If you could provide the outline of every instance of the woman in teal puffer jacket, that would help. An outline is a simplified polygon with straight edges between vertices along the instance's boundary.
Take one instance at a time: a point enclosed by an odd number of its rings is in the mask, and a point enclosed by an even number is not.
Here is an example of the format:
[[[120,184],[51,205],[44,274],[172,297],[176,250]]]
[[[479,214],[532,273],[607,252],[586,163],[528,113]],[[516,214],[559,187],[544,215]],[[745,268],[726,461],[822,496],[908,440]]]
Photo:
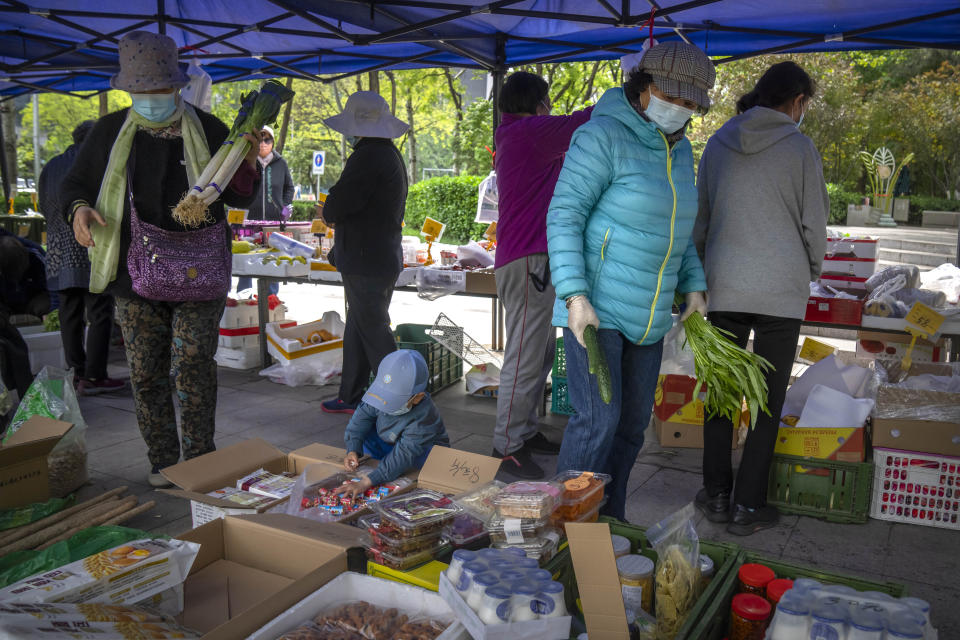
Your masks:
[[[629,473],[643,444],[643,433],[650,419],[662,350],[662,338],[672,326],[671,310],[675,292],[686,296],[686,314],[705,311],[705,276],[691,237],[698,208],[691,145],[683,134],[694,110],[706,111],[710,104],[707,94],[716,75],[708,57],[693,45],[674,41],[649,48],[624,87],[608,90],[596,105],[590,121],[579,128],[572,138],[548,213],[547,234],[552,277],[557,293],[553,323],[564,328],[568,393],[575,412],[568,423],[558,460],[558,471],[574,469],[612,474],[604,514],[623,519]],[[587,325],[598,327],[598,340],[610,367],[613,395],[610,405],[600,400],[596,378],[588,373],[582,332]]]

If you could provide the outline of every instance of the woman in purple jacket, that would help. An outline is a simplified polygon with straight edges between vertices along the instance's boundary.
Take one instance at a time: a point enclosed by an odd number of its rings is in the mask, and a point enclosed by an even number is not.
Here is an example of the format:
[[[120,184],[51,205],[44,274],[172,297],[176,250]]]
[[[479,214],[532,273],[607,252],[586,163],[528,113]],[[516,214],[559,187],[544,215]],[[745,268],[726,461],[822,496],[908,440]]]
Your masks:
[[[496,283],[498,296],[504,306],[507,342],[499,389],[493,456],[512,461],[502,469],[520,478],[531,479],[544,477],[543,469],[531,458],[531,452],[557,454],[560,448],[539,432],[537,410],[554,357],[556,333],[551,321],[555,295],[551,280],[547,254],[546,215],[572,134],[581,125],[589,120],[592,107],[566,116],[552,116],[547,82],[535,74],[518,71],[507,78],[499,99],[502,121],[495,134],[496,150],[495,163],[499,196],[499,216],[497,230]]]

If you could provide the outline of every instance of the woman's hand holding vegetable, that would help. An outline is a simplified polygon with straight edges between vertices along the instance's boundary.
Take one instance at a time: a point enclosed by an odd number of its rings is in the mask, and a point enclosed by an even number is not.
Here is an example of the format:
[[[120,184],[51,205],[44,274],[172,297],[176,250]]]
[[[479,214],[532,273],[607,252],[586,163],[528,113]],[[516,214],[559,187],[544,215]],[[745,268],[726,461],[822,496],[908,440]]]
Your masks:
[[[574,334],[579,344],[586,348],[584,337],[584,331],[588,325],[599,328],[599,319],[593,307],[588,298],[584,295],[576,295],[566,299],[566,306],[568,310],[568,327]]]
[[[245,133],[242,137],[250,143],[250,147],[245,156],[244,159],[252,168],[256,168],[256,164],[259,152],[260,136],[260,132],[251,132],[249,133]]]
[[[694,313],[699,313],[705,317],[707,314],[707,302],[705,292],[698,291],[685,294],[685,310],[681,317],[681,321],[684,321]]]

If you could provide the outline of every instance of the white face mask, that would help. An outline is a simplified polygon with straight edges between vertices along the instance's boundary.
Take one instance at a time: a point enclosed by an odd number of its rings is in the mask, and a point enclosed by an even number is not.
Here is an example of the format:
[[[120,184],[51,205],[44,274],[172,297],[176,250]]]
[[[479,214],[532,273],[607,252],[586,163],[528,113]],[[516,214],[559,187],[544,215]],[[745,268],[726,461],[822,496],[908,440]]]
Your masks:
[[[389,412],[388,415],[395,416],[401,416],[409,412],[413,408],[408,404],[392,412]]]
[[[672,134],[680,130],[694,114],[694,110],[686,108],[658,98],[651,92],[649,102],[645,110],[646,116],[666,134]]]
[[[799,118],[796,122],[796,126],[799,128],[804,118],[807,109],[805,104],[801,109],[801,113]]]

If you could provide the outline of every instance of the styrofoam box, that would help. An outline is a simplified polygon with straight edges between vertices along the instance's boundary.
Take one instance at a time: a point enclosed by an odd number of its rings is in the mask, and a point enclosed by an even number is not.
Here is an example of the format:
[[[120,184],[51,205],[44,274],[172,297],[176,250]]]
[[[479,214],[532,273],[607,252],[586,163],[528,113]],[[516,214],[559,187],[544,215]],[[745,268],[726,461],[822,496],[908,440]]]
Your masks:
[[[827,238],[826,251],[827,255],[841,254],[858,258],[876,260],[877,256],[878,242],[878,238],[859,237],[857,238]]]
[[[345,326],[338,313],[333,311],[323,313],[321,320],[288,328],[281,328],[278,322],[266,324],[267,350],[280,364],[287,365],[296,361],[317,363],[321,362],[336,363],[342,361],[343,343],[342,339],[332,340],[317,344],[303,344],[300,339],[307,340],[315,331],[326,330],[336,336],[342,336]]]
[[[410,618],[432,618],[453,623],[437,638],[444,640],[464,640],[469,638],[462,624],[457,621],[451,608],[436,594],[420,588],[352,572],[345,572],[250,635],[246,640],[272,640],[323,613],[345,603],[360,601],[382,608],[396,608]]]
[[[231,348],[220,346],[215,355],[215,359],[218,364],[225,367],[244,370],[262,366],[258,346],[238,348]]]
[[[874,274],[876,267],[876,259],[858,259],[836,258],[825,257],[822,264],[822,275],[827,276],[831,275],[858,278],[869,278]]]
[[[51,366],[66,369],[65,355],[63,350],[61,333],[59,331],[45,332],[42,325],[34,325],[17,327],[28,347],[31,373],[36,374],[45,366]]]
[[[218,342],[219,347],[224,347],[228,349],[258,348],[260,343],[259,338],[259,333],[248,335],[241,335],[233,336],[219,335]]]
[[[248,253],[246,254],[233,254],[233,275],[237,276],[244,275],[259,275],[279,277],[306,277],[309,273],[309,264],[297,262],[276,264],[276,262],[269,262],[265,264],[261,260],[270,253]]]
[[[571,616],[543,618],[534,621],[516,622],[494,625],[485,625],[452,585],[445,574],[440,574],[439,594],[450,607],[474,640],[564,640],[570,637]]]
[[[960,530],[960,496],[957,491],[960,486],[960,458],[940,455],[879,448],[875,448],[873,454],[875,465],[870,517],[881,520]]]
[[[874,316],[863,314],[861,321],[861,326],[871,328],[882,329],[894,331],[904,331],[906,324],[905,318],[894,318]],[[953,314],[946,317],[938,332],[938,335],[960,335],[960,314]]]

